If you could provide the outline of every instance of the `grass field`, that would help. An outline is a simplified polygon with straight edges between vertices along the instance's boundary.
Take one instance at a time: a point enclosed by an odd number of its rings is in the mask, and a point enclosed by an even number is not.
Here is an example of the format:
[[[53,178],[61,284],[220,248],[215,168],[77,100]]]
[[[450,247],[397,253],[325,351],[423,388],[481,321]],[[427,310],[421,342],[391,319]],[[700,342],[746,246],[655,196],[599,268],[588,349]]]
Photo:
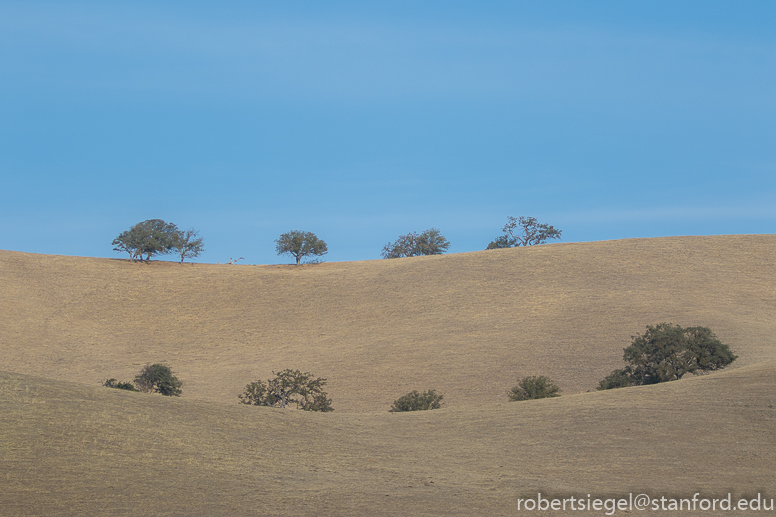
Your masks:
[[[49,256],[0,251],[0,372],[1,515],[516,515],[518,498],[537,495],[621,497],[629,492],[681,497],[765,494],[776,498],[776,263],[776,235],[665,238],[564,244],[420,258],[296,266],[203,265]],[[622,349],[649,324],[661,322],[709,326],[740,358],[725,371],[655,386],[589,393],[605,375],[622,364]],[[317,414],[242,406],[236,400],[245,384],[285,368],[308,370],[327,379],[335,413]],[[109,376],[128,381],[148,362],[167,362],[184,384],[181,399],[108,390],[99,384]],[[509,403],[504,392],[525,375],[550,375],[564,390],[559,399]],[[446,395],[443,410],[408,414],[387,413],[392,401],[410,390],[433,388]]]

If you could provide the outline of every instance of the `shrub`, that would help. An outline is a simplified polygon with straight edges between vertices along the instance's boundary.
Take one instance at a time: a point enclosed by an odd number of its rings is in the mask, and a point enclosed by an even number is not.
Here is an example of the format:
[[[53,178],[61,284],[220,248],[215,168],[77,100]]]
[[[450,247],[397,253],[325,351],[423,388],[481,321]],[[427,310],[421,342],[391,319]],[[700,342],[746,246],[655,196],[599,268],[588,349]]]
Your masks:
[[[145,393],[156,392],[166,396],[180,396],[182,383],[178,378],[173,375],[171,369],[167,366],[160,364],[154,364],[152,365],[146,365],[134,379],[135,386],[141,391]]]
[[[436,393],[434,389],[421,393],[415,390],[405,395],[394,401],[389,412],[400,412],[426,410],[441,409],[441,402],[444,396]]]
[[[135,387],[131,382],[123,382],[117,381],[114,377],[103,382],[103,386],[111,388],[129,391],[133,391],[135,392],[139,391]]]
[[[559,397],[561,389],[547,376],[531,376],[525,377],[519,381],[517,385],[512,388],[507,393],[510,401],[519,401],[546,398]]]

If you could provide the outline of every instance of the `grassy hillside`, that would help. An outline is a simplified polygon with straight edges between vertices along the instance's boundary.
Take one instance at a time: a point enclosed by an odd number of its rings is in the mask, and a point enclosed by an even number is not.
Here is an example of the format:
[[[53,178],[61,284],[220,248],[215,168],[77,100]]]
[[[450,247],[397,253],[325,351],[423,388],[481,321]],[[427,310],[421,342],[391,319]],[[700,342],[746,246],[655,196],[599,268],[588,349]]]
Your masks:
[[[724,236],[671,238],[563,244],[419,258],[298,266],[181,265],[167,262],[135,263],[127,261],[0,252],[0,346],[0,369],[98,385],[105,378],[131,379],[146,363],[167,362],[184,383],[184,398],[234,403],[245,384],[285,368],[308,370],[327,379],[337,412],[385,411],[398,396],[411,390],[435,388],[444,394],[449,407],[470,407],[506,400],[505,391],[524,375],[549,375],[569,394],[590,390],[612,369],[621,366],[622,349],[649,324],[667,321],[683,325],[708,325],[740,356],[735,368],[776,357],[774,349],[776,291],[776,236]]]
[[[0,410],[5,418],[0,433],[2,484],[0,511],[1,515],[259,515],[330,516],[516,515],[517,498],[542,494],[562,497],[594,495],[626,497],[629,492],[672,497],[743,495],[773,493],[776,458],[776,361],[667,384],[575,395],[554,399],[402,414],[305,413],[145,395],[15,374],[0,374]]]
[[[0,252],[0,515],[242,515],[283,516],[515,515],[518,498],[545,496],[627,497],[629,492],[671,497],[764,495],[776,498],[776,317],[776,236],[719,236],[566,244],[411,259],[295,266],[183,265]],[[647,325],[663,321],[708,326],[741,357],[722,372],[652,386],[589,393],[603,376],[621,365],[622,348]],[[246,383],[290,366],[327,377],[336,412],[319,414],[238,405],[237,395]],[[184,383],[181,399],[109,390],[98,385],[108,377],[130,380],[146,362],[168,362]],[[504,392],[522,375],[548,374],[565,389],[561,398],[509,403]],[[430,388],[445,393],[445,409],[399,415],[386,412],[392,401],[409,390]]]

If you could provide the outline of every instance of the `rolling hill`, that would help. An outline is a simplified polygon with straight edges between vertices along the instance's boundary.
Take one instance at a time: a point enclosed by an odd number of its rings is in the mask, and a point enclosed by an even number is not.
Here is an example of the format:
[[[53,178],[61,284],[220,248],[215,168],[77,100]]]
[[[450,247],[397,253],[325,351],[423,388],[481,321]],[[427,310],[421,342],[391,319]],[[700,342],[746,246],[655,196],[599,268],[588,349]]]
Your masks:
[[[0,430],[4,487],[0,501],[2,515],[79,515],[101,513],[145,515],[515,515],[517,499],[537,494],[618,496],[642,492],[668,496],[773,494],[776,466],[776,318],[776,235],[666,238],[563,244],[419,258],[295,266],[204,265],[52,256],[0,251],[0,403],[5,420]],[[590,393],[605,374],[622,365],[622,348],[648,324],[662,322],[709,326],[740,358],[725,371],[655,386]],[[327,378],[335,413],[317,414],[241,406],[236,399],[245,384],[285,368],[299,368]],[[148,362],[167,362],[184,384],[180,400],[100,388],[105,378],[130,379]],[[525,375],[550,375],[564,390],[561,398],[508,404],[505,391]],[[443,410],[410,414],[387,414],[391,402],[411,389],[442,391],[446,404]]]

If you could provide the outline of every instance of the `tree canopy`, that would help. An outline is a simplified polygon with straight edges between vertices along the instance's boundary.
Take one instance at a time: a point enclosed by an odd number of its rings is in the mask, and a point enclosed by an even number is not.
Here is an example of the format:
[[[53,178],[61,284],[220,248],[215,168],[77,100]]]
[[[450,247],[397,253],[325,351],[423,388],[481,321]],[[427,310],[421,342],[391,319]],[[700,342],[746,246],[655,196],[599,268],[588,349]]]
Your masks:
[[[280,372],[272,372],[276,377],[265,382],[260,380],[246,385],[244,392],[238,398],[242,404],[284,408],[291,403],[295,404],[298,410],[327,412],[335,410],[331,407],[332,401],[322,389],[326,384],[326,379],[313,377],[309,372],[302,373],[298,370],[287,369]]]
[[[134,384],[136,388],[145,393],[156,392],[166,396],[180,396],[182,383],[178,378],[173,375],[171,370],[168,366],[161,364],[154,364],[152,365],[146,365],[134,379]]]
[[[487,246],[487,249],[509,248],[514,247],[537,245],[545,243],[549,239],[560,239],[561,235],[561,230],[557,230],[553,226],[539,223],[536,218],[521,216],[517,219],[509,215],[507,224],[503,228],[504,235],[499,236]]]
[[[723,368],[733,362],[737,357],[730,349],[728,345],[722,343],[709,328],[697,326],[685,328],[669,323],[661,323],[654,326],[647,326],[646,332],[640,336],[632,336],[632,344],[625,348],[623,358],[628,364],[625,368],[616,370],[599,383],[599,390],[630,386],[653,384],[680,379],[687,373],[698,374]]]
[[[311,232],[296,231],[296,230],[281,235],[276,241],[276,251],[278,255],[289,254],[293,256],[296,260],[296,264],[299,265],[302,258],[309,256],[322,256],[328,252],[326,243]]]
[[[442,254],[447,251],[450,246],[450,242],[444,237],[438,229],[432,228],[419,234],[415,232],[400,236],[395,242],[386,244],[383,249],[381,254],[382,258],[398,258]]]
[[[181,258],[181,263],[183,263],[185,258],[194,258],[200,255],[204,250],[203,239],[199,236],[197,230],[189,229],[184,231],[175,231],[172,236],[172,240],[170,246],[170,251],[178,254]]]
[[[163,255],[174,252],[181,256],[181,264],[184,259],[199,256],[204,250],[203,240],[195,230],[180,231],[175,224],[166,222],[160,219],[151,219],[138,223],[120,234],[112,242],[114,251],[127,253],[132,260],[148,261],[152,256]]]

